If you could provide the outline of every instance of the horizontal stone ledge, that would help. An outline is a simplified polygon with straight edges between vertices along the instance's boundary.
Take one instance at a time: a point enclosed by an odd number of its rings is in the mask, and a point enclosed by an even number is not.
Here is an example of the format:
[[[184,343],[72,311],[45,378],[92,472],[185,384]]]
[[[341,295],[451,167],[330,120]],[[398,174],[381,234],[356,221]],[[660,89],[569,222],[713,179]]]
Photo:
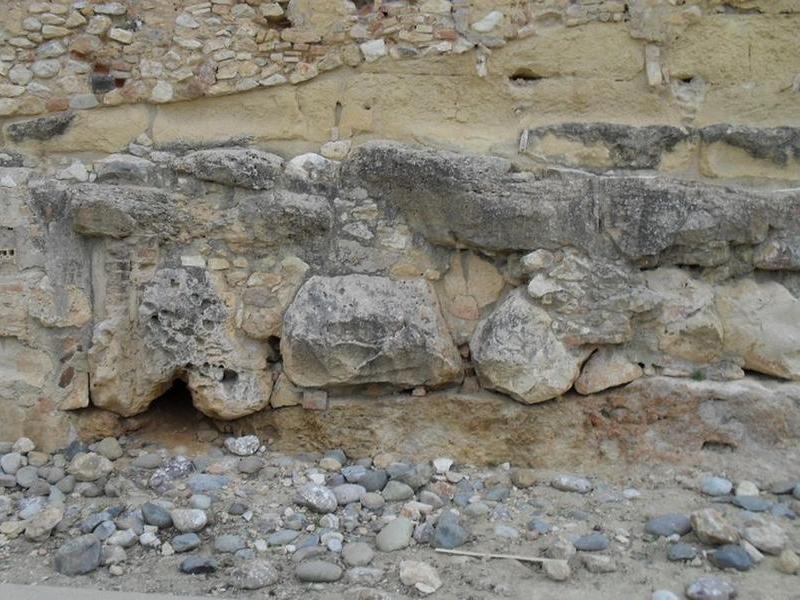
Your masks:
[[[712,177],[760,177],[792,180],[800,178],[800,127],[752,127],[725,123],[696,128],[659,124],[640,126],[603,122],[567,122],[524,130],[520,142],[520,152],[548,162],[590,169],[674,170],[681,167],[691,168],[691,162],[698,162],[701,174]],[[752,164],[744,168],[739,163],[748,158]]]

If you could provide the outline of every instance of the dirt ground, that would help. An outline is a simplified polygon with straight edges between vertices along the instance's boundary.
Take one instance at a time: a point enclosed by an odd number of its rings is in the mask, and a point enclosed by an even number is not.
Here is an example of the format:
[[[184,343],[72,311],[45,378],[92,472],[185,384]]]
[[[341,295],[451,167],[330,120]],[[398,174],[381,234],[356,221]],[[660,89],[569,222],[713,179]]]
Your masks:
[[[548,482],[557,471],[537,471],[538,484],[526,489],[512,488],[505,515],[497,519],[497,506],[487,515],[465,520],[475,539],[459,550],[540,556],[556,534],[566,536],[601,530],[612,540],[605,554],[613,557],[618,569],[612,573],[591,573],[578,564],[567,582],[550,581],[538,565],[506,559],[492,560],[445,555],[436,552],[428,545],[416,545],[391,553],[376,552],[371,566],[385,570],[381,581],[369,595],[364,586],[348,582],[347,575],[337,583],[305,584],[293,577],[295,562],[285,548],[272,548],[258,557],[270,559],[282,575],[276,585],[255,591],[240,591],[230,584],[233,557],[217,555],[223,568],[210,575],[184,575],[177,567],[186,555],[162,556],[160,552],[137,545],[128,549],[123,575],[115,576],[103,567],[86,576],[64,577],[53,570],[53,554],[66,537],[61,533],[42,543],[30,543],[21,536],[0,546],[0,582],[98,588],[109,590],[205,595],[229,598],[409,598],[421,595],[399,582],[399,561],[413,559],[435,566],[444,585],[429,597],[444,600],[474,600],[494,598],[571,600],[602,599],[649,599],[654,590],[669,589],[682,598],[685,585],[707,574],[723,577],[736,586],[739,598],[754,600],[800,600],[800,576],[785,575],[776,569],[777,558],[770,555],[748,572],[720,571],[702,559],[698,564],[669,562],[666,557],[668,541],[644,536],[644,525],[649,517],[671,512],[686,513],[713,505],[735,524],[743,512],[728,504],[717,504],[694,489],[700,474],[722,475],[734,482],[750,479],[764,489],[776,480],[800,479],[800,448],[792,447],[751,455],[743,451],[709,450],[690,456],[679,465],[599,462],[590,472],[579,473],[595,482],[595,490],[585,495],[555,490]],[[293,504],[292,476],[314,464],[315,456],[299,455],[299,461],[286,468],[279,454],[266,451],[265,462],[282,465],[278,471],[249,476],[232,473],[233,483],[219,493],[212,524],[199,534],[203,540],[202,554],[210,553],[213,537],[222,533],[236,533],[251,541],[267,535],[257,530],[258,515],[279,512]],[[137,479],[129,463],[137,452],[163,450],[170,455],[183,453],[192,458],[206,454],[219,458],[221,439],[198,441],[198,428],[206,433],[199,437],[215,437],[205,423],[188,413],[159,419],[125,439],[126,456],[115,462],[115,470]],[[126,498],[79,498],[84,514],[110,506],[135,506],[158,495],[146,488]],[[460,464],[457,456],[452,456],[459,471],[474,480],[485,480],[505,471],[504,466],[486,467]],[[789,538],[789,547],[800,548],[800,520],[777,519]],[[251,522],[227,514],[224,509],[235,499],[246,502],[255,515]],[[553,526],[553,533],[536,537],[526,526],[534,515]],[[510,525],[522,535],[517,539],[500,538],[493,530],[497,524]],[[374,544],[374,534],[345,533],[345,541],[360,540]],[[190,494],[180,482],[173,495],[176,503]],[[631,499],[623,498],[622,490],[635,488],[641,496]],[[784,495],[783,500],[800,513],[800,503]],[[680,540],[701,547],[693,533]],[[414,457],[399,457],[413,462]]]

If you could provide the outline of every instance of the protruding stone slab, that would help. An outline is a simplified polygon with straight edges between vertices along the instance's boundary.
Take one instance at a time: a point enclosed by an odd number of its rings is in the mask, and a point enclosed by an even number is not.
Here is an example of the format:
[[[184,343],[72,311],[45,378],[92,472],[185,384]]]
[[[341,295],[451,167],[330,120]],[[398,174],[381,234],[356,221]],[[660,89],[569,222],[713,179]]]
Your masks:
[[[200,179],[216,183],[252,189],[268,189],[273,187],[275,179],[282,173],[283,159],[277,155],[257,150],[241,148],[220,148],[216,149],[201,150],[189,153],[176,161],[175,166],[179,172],[189,173]]]

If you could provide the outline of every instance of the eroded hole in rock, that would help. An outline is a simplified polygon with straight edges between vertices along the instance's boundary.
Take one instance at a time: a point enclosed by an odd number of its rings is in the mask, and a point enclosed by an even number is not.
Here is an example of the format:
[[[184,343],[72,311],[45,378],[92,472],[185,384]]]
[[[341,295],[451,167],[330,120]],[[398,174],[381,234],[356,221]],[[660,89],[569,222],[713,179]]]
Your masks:
[[[152,403],[146,411],[135,418],[143,424],[141,428],[136,432],[136,437],[145,441],[171,448],[179,446],[192,447],[198,444],[198,431],[215,431],[213,421],[195,408],[192,401],[192,394],[184,380],[176,379],[170,388]]]
[[[734,445],[730,443],[717,440],[705,440],[702,445],[702,450],[707,451],[721,453],[733,453],[736,449]]]
[[[509,81],[514,85],[523,86],[533,85],[544,79],[544,76],[540,75],[528,68],[519,68],[509,77]]]

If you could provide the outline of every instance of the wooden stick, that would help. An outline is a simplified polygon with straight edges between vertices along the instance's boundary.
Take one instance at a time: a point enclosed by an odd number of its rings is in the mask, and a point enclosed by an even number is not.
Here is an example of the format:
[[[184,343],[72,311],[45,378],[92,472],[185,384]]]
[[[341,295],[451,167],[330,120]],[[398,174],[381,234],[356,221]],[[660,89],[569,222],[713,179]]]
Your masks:
[[[550,559],[546,558],[517,555],[501,554],[477,552],[468,551],[452,550],[437,548],[436,552],[445,554],[483,558],[512,559],[527,562],[540,563],[542,564],[546,562],[558,562],[558,559]]]

